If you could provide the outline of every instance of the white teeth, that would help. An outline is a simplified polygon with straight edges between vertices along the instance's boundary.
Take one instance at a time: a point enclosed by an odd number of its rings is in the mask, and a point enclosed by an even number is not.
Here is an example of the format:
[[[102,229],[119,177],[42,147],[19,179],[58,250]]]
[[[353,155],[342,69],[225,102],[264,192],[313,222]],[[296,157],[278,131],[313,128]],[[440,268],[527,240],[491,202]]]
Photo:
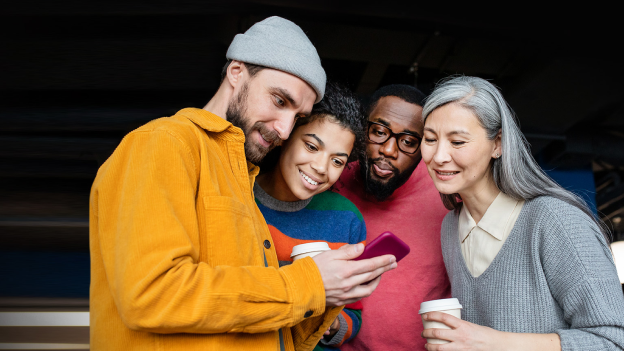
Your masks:
[[[315,181],[310,178],[302,172],[300,170],[300,173],[307,182],[313,185],[318,185],[318,182]]]
[[[438,171],[439,174],[442,175],[453,175],[459,172],[442,172]]]

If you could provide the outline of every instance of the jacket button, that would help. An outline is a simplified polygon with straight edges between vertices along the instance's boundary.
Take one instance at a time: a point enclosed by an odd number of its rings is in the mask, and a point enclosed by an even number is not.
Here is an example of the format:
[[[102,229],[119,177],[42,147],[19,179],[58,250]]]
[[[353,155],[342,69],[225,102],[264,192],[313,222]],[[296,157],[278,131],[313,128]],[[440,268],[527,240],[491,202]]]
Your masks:
[[[313,315],[313,311],[310,310],[308,311],[304,314],[304,318],[308,318],[312,316]]]
[[[265,240],[263,244],[265,245],[263,246],[267,249],[270,249],[271,248],[271,244],[269,240]]]

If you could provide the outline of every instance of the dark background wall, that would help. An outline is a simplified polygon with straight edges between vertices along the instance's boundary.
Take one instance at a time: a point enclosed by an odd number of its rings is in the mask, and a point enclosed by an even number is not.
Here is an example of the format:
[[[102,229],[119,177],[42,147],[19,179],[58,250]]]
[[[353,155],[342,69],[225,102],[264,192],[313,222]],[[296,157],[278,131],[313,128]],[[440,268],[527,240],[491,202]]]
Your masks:
[[[154,118],[171,115],[183,107],[203,107],[216,90],[227,47],[234,36],[268,15],[281,15],[299,24],[316,46],[330,79],[341,81],[356,91],[364,101],[379,86],[394,83],[414,84],[428,94],[438,80],[452,74],[476,75],[496,83],[518,115],[538,161],[565,185],[583,193],[615,231],[616,239],[623,240],[624,192],[624,87],[621,83],[624,72],[618,52],[622,34],[608,8],[593,12],[591,5],[580,13],[561,8],[546,9],[525,4],[492,11],[484,6],[453,9],[448,3],[397,2],[389,1],[349,5],[332,1],[60,1],[41,3],[23,1],[3,5],[0,15],[0,66],[2,70],[0,86],[0,306],[39,304],[83,305],[87,304],[89,277],[88,232],[88,203],[90,186],[99,168],[127,132]]]

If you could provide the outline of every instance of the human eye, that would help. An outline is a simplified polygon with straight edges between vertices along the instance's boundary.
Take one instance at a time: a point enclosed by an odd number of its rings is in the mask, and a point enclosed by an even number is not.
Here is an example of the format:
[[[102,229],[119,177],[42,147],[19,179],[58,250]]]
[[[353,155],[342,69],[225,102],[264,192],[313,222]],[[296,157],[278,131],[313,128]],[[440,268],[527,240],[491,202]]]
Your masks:
[[[280,106],[284,106],[285,104],[284,100],[278,96],[276,95],[274,95],[274,100],[276,105]]]
[[[332,161],[335,166],[337,167],[341,167],[345,164],[344,163],[341,159],[333,159]]]
[[[435,138],[429,137],[425,137],[424,140],[427,143],[433,143],[437,141]]]
[[[406,146],[411,147],[417,144],[417,142],[415,138],[407,137],[405,138],[404,138],[400,141]]]
[[[454,146],[461,146],[465,144],[467,142],[461,141],[453,141],[450,143]]]
[[[388,134],[382,129],[377,129],[373,131],[375,132],[374,133],[378,136],[385,136]]]
[[[375,126],[372,128],[372,132],[377,136],[386,136],[387,134],[386,130],[383,128],[379,126]]]
[[[314,144],[307,142],[304,143],[307,150],[313,152],[318,151],[318,149]]]

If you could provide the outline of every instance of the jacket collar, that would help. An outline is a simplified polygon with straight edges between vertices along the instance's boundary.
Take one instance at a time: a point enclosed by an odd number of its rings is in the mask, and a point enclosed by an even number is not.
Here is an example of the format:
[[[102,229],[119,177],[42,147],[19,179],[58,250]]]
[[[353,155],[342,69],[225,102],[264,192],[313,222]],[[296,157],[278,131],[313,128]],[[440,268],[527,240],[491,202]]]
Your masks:
[[[234,141],[241,142],[245,142],[245,137],[243,131],[239,128],[233,125],[225,119],[206,110],[195,108],[186,108],[179,111],[178,113],[184,116],[200,127],[208,132],[221,133],[224,138]]]

